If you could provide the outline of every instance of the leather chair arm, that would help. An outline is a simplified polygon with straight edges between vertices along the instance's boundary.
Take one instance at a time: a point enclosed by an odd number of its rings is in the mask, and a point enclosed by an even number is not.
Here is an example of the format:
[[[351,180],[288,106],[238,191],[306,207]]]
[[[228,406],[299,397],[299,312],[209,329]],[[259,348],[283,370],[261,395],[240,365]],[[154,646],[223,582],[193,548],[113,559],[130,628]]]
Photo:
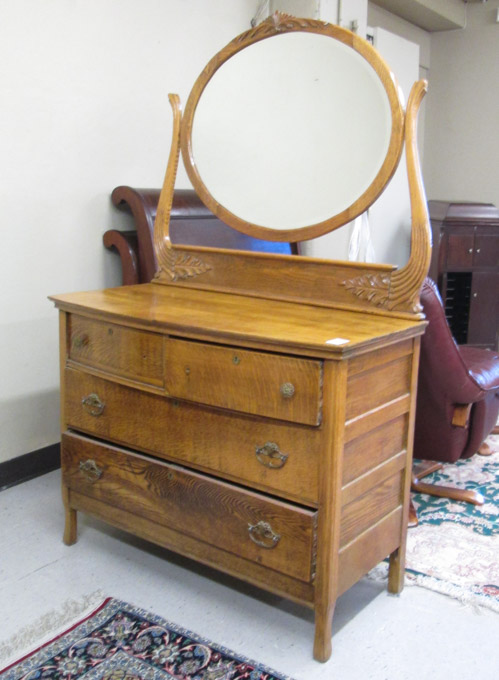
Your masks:
[[[499,354],[496,352],[473,347],[464,346],[460,346],[460,350],[461,356],[468,370],[469,375],[480,387],[484,391],[499,391]]]

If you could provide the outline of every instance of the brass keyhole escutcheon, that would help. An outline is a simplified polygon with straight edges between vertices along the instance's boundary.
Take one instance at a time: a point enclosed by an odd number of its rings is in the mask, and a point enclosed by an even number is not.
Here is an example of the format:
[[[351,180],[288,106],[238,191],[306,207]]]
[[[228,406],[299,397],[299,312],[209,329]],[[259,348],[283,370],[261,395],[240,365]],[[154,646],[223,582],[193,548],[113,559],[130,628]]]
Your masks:
[[[293,384],[289,382],[286,382],[281,385],[280,390],[281,395],[285,398],[290,398],[294,395],[295,391],[295,388]]]
[[[188,366],[186,366],[184,370],[186,375],[190,375],[191,371],[190,367]]]
[[[233,364],[238,365],[239,365],[241,360],[240,359],[237,355],[234,355],[232,360]]]

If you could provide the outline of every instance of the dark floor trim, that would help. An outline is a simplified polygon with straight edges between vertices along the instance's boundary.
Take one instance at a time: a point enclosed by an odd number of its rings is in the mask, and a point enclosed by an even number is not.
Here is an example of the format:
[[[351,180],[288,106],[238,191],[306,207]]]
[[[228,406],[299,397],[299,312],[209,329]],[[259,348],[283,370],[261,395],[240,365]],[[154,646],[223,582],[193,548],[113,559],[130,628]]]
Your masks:
[[[60,444],[57,443],[7,461],[0,464],[0,491],[7,488],[54,470],[60,468]]]

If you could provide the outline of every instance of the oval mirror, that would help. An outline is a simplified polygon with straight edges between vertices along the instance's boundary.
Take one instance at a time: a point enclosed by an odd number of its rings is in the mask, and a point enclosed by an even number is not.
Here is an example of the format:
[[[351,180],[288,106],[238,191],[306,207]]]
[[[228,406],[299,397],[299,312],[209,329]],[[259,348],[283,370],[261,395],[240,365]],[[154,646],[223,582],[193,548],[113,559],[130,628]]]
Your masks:
[[[316,27],[312,30],[276,30],[273,35],[260,37],[257,29],[242,35],[212,59],[196,82],[189,97],[182,123],[181,146],[185,166],[195,189],[207,206],[225,222],[249,235],[270,240],[296,241],[321,235],[349,221],[365,210],[377,197],[397,166],[402,146],[403,116],[396,85],[388,68],[369,44],[345,30],[319,22],[309,22]]]

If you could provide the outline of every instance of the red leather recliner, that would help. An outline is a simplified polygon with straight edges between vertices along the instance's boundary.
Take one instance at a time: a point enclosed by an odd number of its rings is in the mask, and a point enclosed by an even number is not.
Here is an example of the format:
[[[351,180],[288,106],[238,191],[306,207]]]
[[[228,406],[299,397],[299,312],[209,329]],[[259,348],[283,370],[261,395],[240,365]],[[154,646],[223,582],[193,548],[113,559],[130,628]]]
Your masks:
[[[436,285],[431,279],[426,279],[421,292],[421,303],[429,324],[422,338],[418,387],[414,447],[414,458],[443,462],[455,462],[461,458],[468,458],[477,452],[488,435],[495,430],[499,412],[499,353],[489,350],[457,345],[448,326],[442,301]],[[479,494],[419,482],[420,478],[441,466],[422,466],[413,468],[413,490],[477,503],[483,502]]]

